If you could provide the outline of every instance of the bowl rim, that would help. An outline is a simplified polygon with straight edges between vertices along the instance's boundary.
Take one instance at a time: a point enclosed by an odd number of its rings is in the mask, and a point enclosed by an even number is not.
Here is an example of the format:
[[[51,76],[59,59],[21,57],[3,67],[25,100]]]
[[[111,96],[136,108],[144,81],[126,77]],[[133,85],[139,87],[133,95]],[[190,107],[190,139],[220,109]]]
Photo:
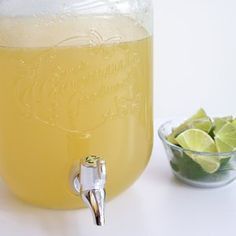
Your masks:
[[[172,148],[179,151],[186,152],[197,155],[202,156],[227,156],[235,154],[236,156],[236,150],[229,152],[202,152],[194,151],[190,149],[183,148],[174,144],[173,144],[166,139],[166,137],[162,131],[166,126],[171,124],[171,123],[175,121],[179,121],[181,119],[172,119],[167,121],[160,126],[158,130],[158,135],[160,139],[161,139],[164,144],[166,144]],[[172,128],[174,128],[173,126]]]

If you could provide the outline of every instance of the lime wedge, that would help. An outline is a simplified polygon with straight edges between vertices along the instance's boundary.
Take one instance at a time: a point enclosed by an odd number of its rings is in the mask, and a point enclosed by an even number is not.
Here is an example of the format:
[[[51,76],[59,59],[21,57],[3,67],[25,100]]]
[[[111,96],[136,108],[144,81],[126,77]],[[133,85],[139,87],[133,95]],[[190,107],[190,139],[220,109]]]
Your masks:
[[[216,134],[224,125],[228,123],[229,122],[221,118],[215,118],[214,121],[214,134]]]
[[[202,108],[200,108],[194,115],[187,120],[187,122],[190,121],[199,119],[208,117],[204,109]]]
[[[210,174],[212,174],[216,172],[220,168],[221,164],[220,160],[216,157],[218,156],[212,157],[214,156],[204,156],[196,155],[194,156],[196,157],[192,158],[195,162],[199,164],[204,171]]]
[[[192,127],[190,128],[195,128],[199,129],[208,133],[210,132],[213,126],[211,119],[208,117],[204,117],[206,118],[197,119],[192,121],[190,125]]]
[[[233,118],[232,116],[226,116],[228,117],[216,118],[214,120],[214,132],[215,134],[226,124],[230,122],[232,122]]]
[[[191,117],[182,124],[173,130],[172,132],[167,138],[168,141],[174,144],[178,144],[176,140],[175,139],[179,134],[188,129],[193,128],[197,128],[202,130],[208,132],[212,129],[212,123],[210,119],[207,115],[205,111],[201,108]]]
[[[234,150],[235,149],[230,146],[226,144],[220,139],[217,137],[215,139],[216,147],[218,152],[230,152]]]
[[[210,135],[203,131],[198,129],[188,129],[179,135],[176,139],[179,145],[186,149],[187,149],[198,152],[217,152],[214,140],[212,139]]]
[[[217,152],[216,146],[214,141],[211,137],[210,135],[203,131],[198,129],[188,129],[179,135],[176,139],[176,140],[180,146],[186,149],[187,149],[198,152],[208,152],[213,153]],[[191,153],[191,152],[186,151],[186,154],[202,167],[202,169],[208,173],[213,173],[215,172],[219,169],[220,165],[220,159],[216,156],[203,156]]]
[[[232,122],[232,123],[236,128],[236,120],[235,118]]]
[[[223,143],[229,146],[234,150],[236,147],[236,128],[233,124],[229,123],[225,124],[216,134],[216,138],[220,139]]]

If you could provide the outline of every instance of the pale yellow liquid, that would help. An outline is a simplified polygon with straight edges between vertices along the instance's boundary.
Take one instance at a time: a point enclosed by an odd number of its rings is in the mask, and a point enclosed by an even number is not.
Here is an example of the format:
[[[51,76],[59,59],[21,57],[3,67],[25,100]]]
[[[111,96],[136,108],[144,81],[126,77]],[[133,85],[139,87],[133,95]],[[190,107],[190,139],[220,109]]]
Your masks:
[[[83,205],[79,197],[72,192],[70,182],[71,174],[82,158],[88,155],[97,155],[103,157],[107,164],[107,196],[111,198],[123,191],[135,181],[142,172],[149,160],[152,144],[152,39],[143,28],[125,17],[118,19],[114,18],[95,20],[71,18],[55,21],[51,25],[47,23],[48,19],[38,20],[28,18],[10,19],[5,18],[0,21],[0,147],[0,173],[11,190],[20,198],[31,203],[50,208],[77,208]],[[115,35],[124,35],[122,38]]]

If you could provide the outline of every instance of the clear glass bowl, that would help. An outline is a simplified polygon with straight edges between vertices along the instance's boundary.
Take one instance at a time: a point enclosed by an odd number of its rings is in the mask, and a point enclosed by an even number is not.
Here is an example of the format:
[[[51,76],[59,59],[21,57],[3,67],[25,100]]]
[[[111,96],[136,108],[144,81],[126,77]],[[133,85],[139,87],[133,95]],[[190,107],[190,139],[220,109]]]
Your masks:
[[[160,127],[158,132],[159,136],[162,141],[164,145],[169,162],[173,173],[177,178],[183,182],[192,186],[206,188],[210,188],[219,187],[227,184],[231,182],[236,179],[236,151],[232,152],[224,153],[215,153],[199,152],[195,152],[191,150],[184,149],[180,147],[169,142],[166,138],[172,131],[172,129],[180,125],[182,120],[173,120],[167,122]],[[202,169],[200,165],[193,161],[187,154],[209,158],[209,156],[219,156],[223,159],[221,163],[219,170],[212,174],[207,173]]]

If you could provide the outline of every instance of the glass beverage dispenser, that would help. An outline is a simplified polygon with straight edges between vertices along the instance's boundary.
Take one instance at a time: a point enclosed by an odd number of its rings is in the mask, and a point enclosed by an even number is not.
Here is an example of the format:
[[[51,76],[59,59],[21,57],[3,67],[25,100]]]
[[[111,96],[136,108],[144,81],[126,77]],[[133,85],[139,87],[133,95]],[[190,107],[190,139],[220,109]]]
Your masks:
[[[152,122],[152,6],[150,1],[145,0],[0,0],[0,174],[13,193],[25,201],[45,208],[68,209],[82,208],[85,202],[92,210],[97,224],[101,226],[104,222],[104,204],[106,192],[109,200],[126,189],[139,177],[149,161],[153,141]]]

